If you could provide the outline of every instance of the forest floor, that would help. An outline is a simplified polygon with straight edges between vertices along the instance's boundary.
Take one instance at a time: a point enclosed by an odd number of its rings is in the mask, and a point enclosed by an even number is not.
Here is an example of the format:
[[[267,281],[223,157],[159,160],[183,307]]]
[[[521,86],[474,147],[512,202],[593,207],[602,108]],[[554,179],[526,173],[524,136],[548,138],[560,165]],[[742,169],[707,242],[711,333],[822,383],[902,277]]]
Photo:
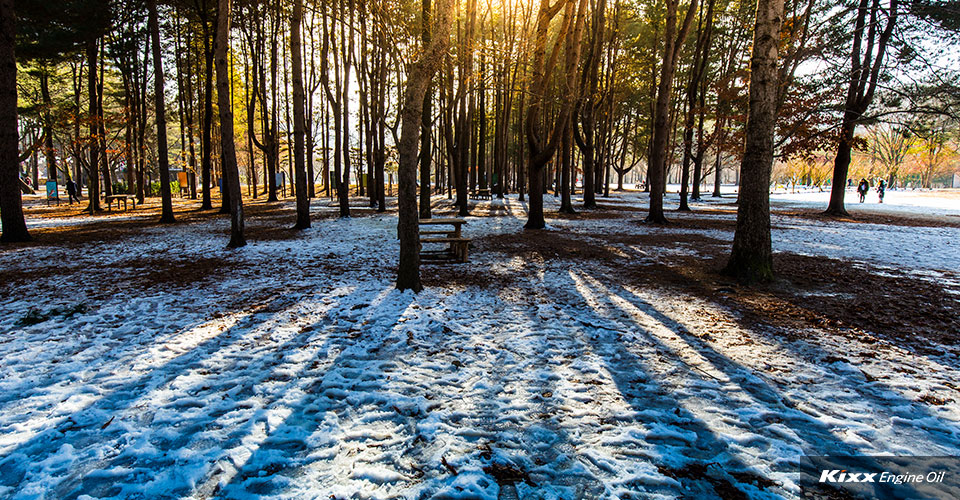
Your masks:
[[[732,239],[736,215],[735,198],[706,198],[687,213],[669,212],[667,226],[644,225],[646,195],[638,192],[615,193],[596,209],[558,217],[555,198],[547,196],[548,230],[522,231],[526,206],[514,197],[472,203],[464,234],[472,239],[469,264],[424,263],[422,294],[394,290],[397,256],[395,201],[384,214],[359,207],[342,219],[330,199],[312,201],[313,228],[294,233],[293,202],[246,201],[248,246],[227,250],[229,219],[190,200],[175,200],[179,224],[158,225],[155,199],[138,210],[91,217],[68,205],[48,208],[38,196],[25,201],[34,242],[0,247],[0,499],[65,498],[477,498],[568,499],[593,498],[852,498],[846,491],[810,483],[806,455],[960,456],[960,206],[956,192],[892,192],[884,205],[850,203],[851,218],[823,218],[824,194],[775,194],[772,219],[777,281],[759,287],[742,287],[719,274]],[[960,498],[955,477],[931,496]],[[435,214],[455,214],[448,199],[436,197]]]

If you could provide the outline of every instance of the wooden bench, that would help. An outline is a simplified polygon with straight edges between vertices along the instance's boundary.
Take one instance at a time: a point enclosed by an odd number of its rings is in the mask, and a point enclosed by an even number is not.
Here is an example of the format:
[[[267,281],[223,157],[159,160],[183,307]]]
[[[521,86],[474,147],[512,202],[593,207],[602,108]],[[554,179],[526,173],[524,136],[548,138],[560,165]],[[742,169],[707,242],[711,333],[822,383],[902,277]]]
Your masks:
[[[426,226],[451,226],[451,229],[428,229],[420,231],[420,244],[449,244],[447,251],[455,257],[457,261],[464,263],[468,261],[468,251],[470,240],[469,238],[464,238],[461,233],[461,226],[467,221],[457,218],[440,218],[436,219],[420,219],[419,224],[421,227]]]
[[[106,196],[105,200],[108,206],[108,210],[112,210],[112,205],[115,200],[117,203],[117,209],[119,210],[121,201],[123,202],[124,210],[128,210],[128,201],[132,201],[134,210],[136,207],[136,196],[127,194],[123,194],[121,195],[114,195]]]
[[[478,189],[474,194],[474,199],[485,200],[492,200],[492,197],[490,189]]]

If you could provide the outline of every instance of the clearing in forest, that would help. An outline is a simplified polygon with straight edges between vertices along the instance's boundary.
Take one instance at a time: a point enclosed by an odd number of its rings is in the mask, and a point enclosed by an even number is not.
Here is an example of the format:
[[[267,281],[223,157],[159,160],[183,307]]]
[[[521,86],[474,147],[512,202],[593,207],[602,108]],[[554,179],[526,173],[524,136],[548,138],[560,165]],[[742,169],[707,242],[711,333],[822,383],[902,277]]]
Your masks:
[[[908,192],[849,220],[823,219],[802,196],[775,196],[773,221],[778,281],[760,288],[742,288],[715,274],[729,251],[736,216],[732,198],[694,204],[694,213],[670,213],[667,227],[643,225],[644,194],[630,192],[599,199],[600,209],[559,217],[548,195],[548,230],[523,232],[525,206],[515,198],[477,202],[463,232],[473,239],[469,264],[424,265],[424,293],[395,291],[396,214],[365,211],[340,220],[327,200],[313,200],[314,227],[294,233],[292,204],[248,204],[248,247],[225,250],[229,220],[194,212],[177,214],[182,223],[160,226],[144,210],[96,220],[31,205],[26,210],[36,242],[0,248],[0,498],[676,498],[830,498],[830,487],[810,490],[796,464],[803,455],[960,455],[960,276],[960,220],[950,209],[910,208]],[[436,199],[437,214],[454,210],[445,200]]]

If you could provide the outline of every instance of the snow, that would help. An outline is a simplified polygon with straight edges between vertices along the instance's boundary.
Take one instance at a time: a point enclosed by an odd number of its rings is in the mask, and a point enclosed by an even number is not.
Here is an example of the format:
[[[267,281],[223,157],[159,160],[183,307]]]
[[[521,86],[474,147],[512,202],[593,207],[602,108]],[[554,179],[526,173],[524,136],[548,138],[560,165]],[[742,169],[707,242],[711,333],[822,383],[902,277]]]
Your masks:
[[[952,189],[936,190],[886,189],[883,203],[879,203],[878,195],[874,189],[869,192],[864,203],[858,203],[857,195],[854,189],[850,188],[846,192],[845,200],[847,208],[866,213],[877,214],[902,215],[933,215],[953,217],[960,217],[960,192]],[[803,208],[824,208],[828,205],[830,197],[830,189],[823,191],[816,189],[805,189],[794,192],[788,191],[776,192],[771,195],[773,202],[780,206]]]
[[[80,247],[36,246],[0,251],[0,267],[28,273],[50,272],[51,262],[70,266],[13,289],[0,285],[0,498],[370,498],[528,499],[717,497],[709,483],[667,474],[693,463],[710,464],[708,476],[732,482],[750,498],[798,498],[796,461],[805,454],[960,455],[960,403],[933,406],[917,400],[922,394],[943,393],[960,377],[960,362],[954,354],[922,355],[892,345],[806,332],[789,338],[743,326],[732,312],[691,295],[622,283],[617,270],[595,262],[533,262],[494,252],[473,252],[469,265],[440,268],[444,274],[468,270],[516,278],[499,286],[459,285],[428,288],[418,295],[393,289],[396,217],[384,215],[315,221],[313,228],[290,240],[256,241],[239,250],[225,250],[227,220],[152,227],[120,241],[87,242]],[[826,256],[937,275],[960,269],[957,228],[830,223],[780,215],[773,218],[775,250]],[[144,288],[134,285],[153,262],[192,262],[214,258],[223,270]],[[555,220],[549,226],[590,243],[592,234],[644,234],[662,230],[615,219]],[[469,217],[464,233],[473,238],[521,231],[523,204],[505,199],[513,217]],[[527,471],[530,480],[501,486],[483,469],[494,463]],[[700,217],[733,218],[728,206],[705,201]],[[730,476],[743,471],[774,480],[777,486],[762,488]],[[731,241],[730,230],[667,229]],[[696,249],[643,247],[644,260]],[[617,195],[617,206],[644,206],[642,194]],[[21,322],[32,307],[50,318],[35,324]],[[30,224],[70,225],[79,219],[48,219]],[[914,207],[891,192],[888,206]],[[945,214],[953,208],[933,198]],[[801,202],[785,196],[782,207]]]

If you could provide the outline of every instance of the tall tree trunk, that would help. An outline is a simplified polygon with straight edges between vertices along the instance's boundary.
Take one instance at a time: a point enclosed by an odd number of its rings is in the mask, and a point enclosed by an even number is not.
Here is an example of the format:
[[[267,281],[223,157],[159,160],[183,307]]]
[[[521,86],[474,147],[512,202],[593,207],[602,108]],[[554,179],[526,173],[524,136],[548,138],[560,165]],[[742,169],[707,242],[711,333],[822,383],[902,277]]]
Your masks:
[[[146,144],[146,133],[148,117],[147,108],[147,98],[148,76],[147,66],[149,57],[149,43],[145,43],[142,67],[138,57],[135,68],[137,112],[137,124],[134,138],[138,145],[136,157],[137,165],[136,179],[137,185],[137,201],[142,204],[146,195],[147,186],[145,179],[147,149]]]
[[[723,127],[724,121],[720,113],[720,103],[718,99],[717,108],[717,119],[715,123],[715,136],[717,140],[714,173],[714,183],[712,197],[722,197],[721,189],[722,175],[722,163],[723,147],[724,131]]]
[[[568,214],[575,214],[576,212],[573,207],[571,196],[571,179],[573,144],[571,125],[569,118],[563,137],[561,145],[560,171],[561,175],[560,185],[561,195],[561,205],[558,212]]]
[[[545,167],[557,151],[571,115],[574,102],[575,71],[579,60],[580,38],[587,0],[580,0],[578,9],[576,0],[559,1],[551,6],[549,0],[541,0],[537,18],[533,59],[533,73],[529,88],[530,102],[524,122],[524,130],[529,150],[528,172],[529,192],[528,219],[524,229],[541,229],[545,227],[543,212],[543,199]],[[566,56],[562,87],[563,91],[559,112],[547,140],[543,138],[540,127],[550,76],[557,62],[562,43]],[[562,26],[548,61],[546,55],[546,47],[550,23],[561,9],[565,10]]]
[[[13,0],[0,0],[0,231],[0,242],[8,243],[30,241],[31,237],[27,229],[22,208],[19,171],[19,136],[17,128],[17,70],[15,52],[15,32],[16,20]]]
[[[581,99],[578,103],[576,117],[572,124],[577,144],[582,154],[583,162],[583,208],[596,208],[596,187],[595,183],[597,176],[595,161],[596,155],[596,119],[597,97],[599,82],[599,68],[602,55],[602,50],[605,31],[605,14],[606,0],[600,0],[593,13],[590,47],[581,81]],[[582,122],[582,132],[577,122]]]
[[[667,8],[663,58],[654,111],[653,136],[648,172],[648,186],[650,190],[649,213],[645,221],[658,224],[666,223],[663,207],[663,198],[665,190],[669,135],[671,131],[669,125],[670,104],[677,61],[682,46],[691,25],[698,4],[698,0],[692,0],[678,30],[677,21],[679,0],[666,0]]]
[[[101,37],[99,44],[99,80],[97,84],[97,112],[98,136],[100,144],[100,166],[104,180],[103,192],[105,196],[109,196],[113,194],[113,178],[108,159],[105,117],[103,103],[104,94],[105,68],[104,60],[105,46],[105,40]]]
[[[479,84],[479,106],[478,110],[479,114],[478,120],[477,163],[479,188],[484,189],[489,189],[488,178],[486,163],[487,116],[486,109],[486,84],[485,80],[486,60],[484,53],[481,52]]]
[[[210,38],[207,27],[207,22],[205,18],[201,20],[203,27],[203,40],[205,64],[204,83],[204,107],[201,143],[201,167],[202,199],[201,210],[207,210],[212,209],[211,188],[211,181],[212,159],[211,153],[212,145],[213,110],[212,100],[214,72],[213,67],[213,51],[210,47]]]
[[[97,77],[96,73],[97,63],[97,39],[91,39],[86,44],[86,53],[88,65],[88,95],[89,105],[88,109],[90,142],[90,156],[88,168],[89,198],[88,210],[93,214],[101,210],[99,202],[100,192],[99,156],[100,152],[100,141],[96,138],[99,132],[97,110]]]
[[[386,212],[385,174],[386,154],[386,112],[388,63],[386,50],[388,39],[385,27],[381,25],[377,27],[377,36],[378,44],[375,79],[377,83],[374,95],[374,108],[373,133],[371,137],[375,140],[374,157],[377,212]],[[426,190],[429,195],[429,177]]]
[[[697,151],[693,158],[694,170],[691,191],[691,200],[698,201],[701,199],[700,192],[700,187],[703,180],[703,161],[709,144],[705,142],[704,135],[705,107],[706,82],[702,82],[700,91],[699,91],[697,137]]]
[[[41,94],[44,110],[42,114],[43,123],[42,125],[44,140],[44,151],[47,164],[48,180],[57,181],[58,176],[58,172],[55,151],[53,147],[52,119],[51,112],[52,102],[49,90],[49,69],[45,63],[41,69],[40,79]]]
[[[82,59],[77,62],[71,62],[71,66],[73,75],[73,89],[74,95],[73,108],[75,116],[73,123],[73,136],[74,144],[72,148],[74,169],[74,175],[77,180],[78,190],[78,195],[82,196],[82,188],[84,184],[83,177],[81,170],[81,154],[80,139],[81,129],[80,125],[81,107],[82,79]]]
[[[164,77],[162,63],[159,26],[156,0],[148,0],[149,16],[148,22],[153,42],[153,58],[155,93],[155,112],[157,132],[158,160],[161,189],[162,207],[161,223],[170,223],[175,222],[172,206],[169,166],[164,93]]]
[[[696,116],[701,115],[700,129],[702,133],[702,98],[698,95],[703,87],[702,83],[708,64],[708,60],[715,0],[709,0],[705,19],[703,16],[701,3],[701,15],[698,22],[697,39],[689,83],[686,91],[686,109],[683,136],[683,153],[681,177],[680,203],[679,211],[689,211],[688,198],[690,179],[690,163],[695,162],[694,184],[699,183],[699,163],[693,154],[693,139]],[[695,188],[695,198],[699,197],[699,190]],[[702,144],[698,144],[698,150],[702,151]],[[702,134],[697,137],[702,140]]]
[[[191,199],[197,199],[196,173],[197,167],[195,148],[193,112],[192,65],[191,58],[192,48],[190,42],[191,38],[188,34],[186,46],[180,46],[180,27],[177,31],[177,55],[178,89],[182,110],[182,118],[188,151],[187,164],[189,190]],[[178,22],[183,20],[178,14]],[[179,59],[183,54],[183,62]],[[185,144],[180,144],[182,149]]]
[[[302,62],[300,30],[303,13],[303,0],[294,0],[293,13],[291,18],[290,39],[290,50],[292,69],[294,135],[294,153],[296,192],[297,219],[294,229],[310,228],[309,199],[305,166],[305,148],[304,133],[305,119],[304,115],[305,107],[305,99],[302,72]]]
[[[126,111],[126,115],[124,127],[125,131],[124,159],[126,166],[126,170],[127,194],[136,195],[135,176],[134,146],[136,115],[134,105],[134,99],[131,88],[132,72],[131,72],[123,78]]]
[[[316,40],[314,32],[316,17],[315,11],[310,17],[310,24],[304,29],[304,33],[310,34],[311,42],[304,47],[304,55],[310,63],[310,68],[306,96],[305,112],[306,160],[308,188],[308,194],[311,199],[316,197],[316,179],[314,154],[316,149],[314,106],[316,91],[319,84],[316,69]],[[310,47],[310,54],[306,57],[306,47]]]
[[[433,75],[437,70],[447,47],[453,7],[453,0],[437,0],[431,40],[425,47],[419,60],[412,67],[407,79],[403,106],[401,112],[401,134],[398,149],[400,158],[398,175],[399,191],[398,235],[400,240],[400,250],[397,283],[397,289],[418,291],[422,289],[420,277],[420,249],[416,182],[417,178],[417,151],[418,135],[422,126],[422,109],[425,94]]]
[[[431,199],[430,178],[432,154],[432,90],[429,81],[424,96],[421,116],[420,155],[419,153],[420,167],[419,218],[424,219],[431,219]],[[431,41],[430,25],[431,19],[431,0],[422,0],[421,5],[422,40],[423,46],[428,46]]]
[[[825,214],[839,216],[847,215],[844,202],[853,142],[857,125],[873,100],[880,72],[883,67],[886,49],[898,17],[898,0],[890,0],[889,9],[881,9],[880,0],[860,0],[855,24],[854,37],[851,54],[852,69],[840,131],[840,139],[835,160],[830,200]],[[880,25],[880,17],[885,12],[887,16],[887,22],[882,31],[878,29]],[[864,38],[866,37],[866,49],[861,51]]]
[[[469,176],[472,169],[471,158],[473,121],[474,101],[474,93],[472,89],[475,79],[473,75],[474,47],[476,16],[476,0],[467,0],[466,11],[466,32],[458,52],[459,65],[458,74],[457,100],[459,104],[458,115],[456,119],[456,140],[454,174],[458,215],[462,217],[469,216],[468,197]]]
[[[266,78],[261,78],[262,96],[264,107],[265,119],[269,126],[266,132],[267,145],[269,185],[268,201],[278,201],[278,185],[277,178],[280,172],[279,157],[279,128],[278,71],[279,19],[276,12],[271,18],[270,63],[270,71],[271,105],[268,111],[266,105],[267,93],[263,86],[266,85]]]
[[[39,157],[36,149],[32,149],[30,153],[31,163],[32,181],[34,189],[39,189]],[[42,137],[37,137],[38,131],[31,131],[30,135],[34,139],[30,142],[35,142],[42,139]]]
[[[354,50],[355,38],[353,30],[354,8],[354,0],[348,0],[349,24],[342,27],[341,36],[341,44],[343,68],[343,85],[341,101],[343,112],[342,141],[343,167],[341,185],[339,193],[339,207],[341,216],[346,217],[350,216],[349,201],[350,171],[351,167],[350,134],[350,122],[349,103],[351,66]]]
[[[726,273],[745,283],[772,280],[773,269],[769,204],[769,190],[774,154],[774,136],[777,113],[779,36],[784,10],[784,0],[758,0],[751,65],[749,114],[746,126],[746,142],[742,164],[737,223],[731,256],[725,269]]]
[[[243,211],[239,174],[235,148],[233,107],[230,93],[231,81],[227,57],[230,39],[231,9],[231,0],[219,0],[219,5],[216,42],[215,41],[217,89],[220,120],[221,144],[222,156],[221,169],[226,187],[230,194],[231,236],[228,247],[233,248],[245,246]]]

